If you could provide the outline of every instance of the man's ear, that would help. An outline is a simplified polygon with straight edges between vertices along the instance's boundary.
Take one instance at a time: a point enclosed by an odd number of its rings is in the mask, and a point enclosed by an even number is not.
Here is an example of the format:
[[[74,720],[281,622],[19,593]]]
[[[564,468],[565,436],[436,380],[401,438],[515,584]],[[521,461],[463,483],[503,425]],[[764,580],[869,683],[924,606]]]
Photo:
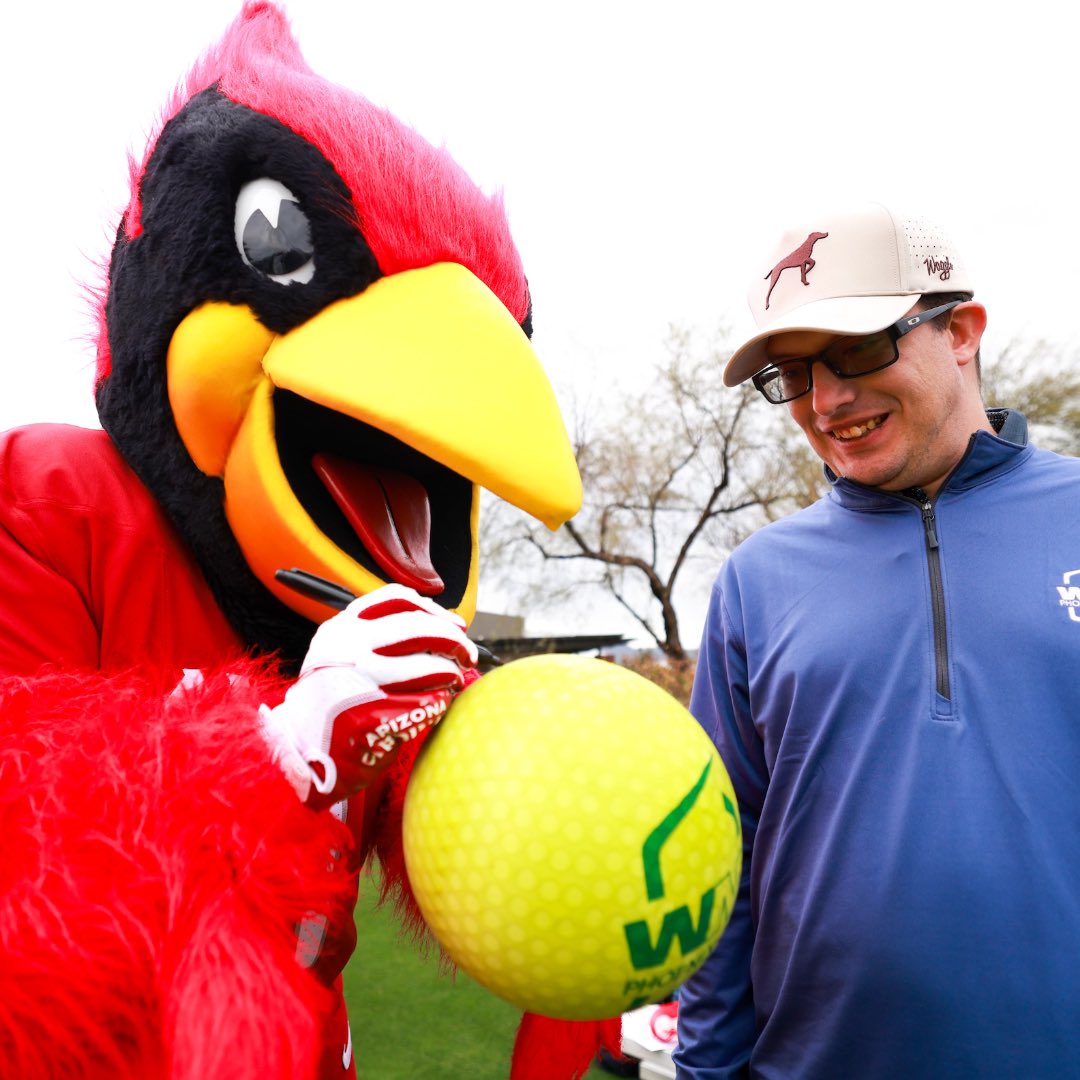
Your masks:
[[[981,339],[987,323],[987,315],[985,307],[978,302],[970,301],[962,304],[952,310],[948,328],[957,364],[962,367],[974,361],[980,347]]]

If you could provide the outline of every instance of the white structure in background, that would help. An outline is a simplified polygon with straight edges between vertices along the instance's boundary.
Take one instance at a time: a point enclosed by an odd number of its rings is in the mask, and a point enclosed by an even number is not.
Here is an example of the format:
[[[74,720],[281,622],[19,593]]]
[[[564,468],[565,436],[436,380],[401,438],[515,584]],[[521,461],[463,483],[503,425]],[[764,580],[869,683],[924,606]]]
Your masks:
[[[648,1005],[623,1015],[622,1020],[621,1049],[625,1055],[639,1062],[639,1077],[643,1080],[674,1080],[676,1074],[671,1054],[676,1042],[677,1003],[673,1001],[660,1004]]]

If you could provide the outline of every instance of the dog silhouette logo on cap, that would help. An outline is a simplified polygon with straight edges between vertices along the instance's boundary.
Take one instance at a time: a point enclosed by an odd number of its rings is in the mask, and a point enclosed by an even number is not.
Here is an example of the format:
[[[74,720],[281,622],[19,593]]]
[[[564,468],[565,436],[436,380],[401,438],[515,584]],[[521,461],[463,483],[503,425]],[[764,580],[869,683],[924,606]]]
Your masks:
[[[772,279],[765,300],[765,309],[769,309],[769,299],[783,271],[787,269],[796,269],[800,271],[801,281],[804,286],[808,285],[807,275],[814,267],[816,263],[811,254],[815,245],[818,241],[827,237],[829,233],[817,232],[811,232],[803,243],[787,256],[779,261],[769,273],[765,275],[763,280]]]

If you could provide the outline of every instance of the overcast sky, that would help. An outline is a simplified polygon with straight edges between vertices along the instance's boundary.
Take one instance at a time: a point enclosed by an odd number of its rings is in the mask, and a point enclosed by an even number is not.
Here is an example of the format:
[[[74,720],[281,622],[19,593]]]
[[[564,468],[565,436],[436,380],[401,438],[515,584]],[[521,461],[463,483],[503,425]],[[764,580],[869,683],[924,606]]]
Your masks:
[[[667,324],[747,329],[745,286],[790,214],[874,197],[941,218],[959,241],[990,314],[989,349],[1019,335],[1075,342],[1073,310],[1080,283],[1075,132],[1077,104],[1072,34],[1062,23],[1063,4],[912,3],[893,5],[837,0],[720,3],[716,0],[645,2],[466,0],[448,2],[292,0],[284,5],[309,64],[392,111],[451,152],[486,190],[502,188],[535,298],[536,345],[561,395],[602,392],[621,378],[640,378],[659,357]],[[0,396],[0,428],[47,419],[92,424],[90,328],[79,284],[94,280],[126,194],[126,153],[141,147],[168,92],[202,49],[218,37],[240,6],[219,0],[153,5],[141,0],[104,0],[84,5],[19,4],[7,16],[5,63],[0,69],[6,252],[3,266],[5,391]]]

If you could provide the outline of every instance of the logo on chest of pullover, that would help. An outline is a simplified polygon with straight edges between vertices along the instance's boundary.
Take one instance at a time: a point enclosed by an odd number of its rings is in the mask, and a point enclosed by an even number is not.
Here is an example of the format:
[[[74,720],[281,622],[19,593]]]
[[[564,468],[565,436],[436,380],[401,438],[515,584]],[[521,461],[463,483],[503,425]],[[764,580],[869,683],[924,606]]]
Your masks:
[[[1072,621],[1080,623],[1080,569],[1063,573],[1063,584],[1056,587],[1060,598],[1060,606],[1068,610],[1069,617]]]

